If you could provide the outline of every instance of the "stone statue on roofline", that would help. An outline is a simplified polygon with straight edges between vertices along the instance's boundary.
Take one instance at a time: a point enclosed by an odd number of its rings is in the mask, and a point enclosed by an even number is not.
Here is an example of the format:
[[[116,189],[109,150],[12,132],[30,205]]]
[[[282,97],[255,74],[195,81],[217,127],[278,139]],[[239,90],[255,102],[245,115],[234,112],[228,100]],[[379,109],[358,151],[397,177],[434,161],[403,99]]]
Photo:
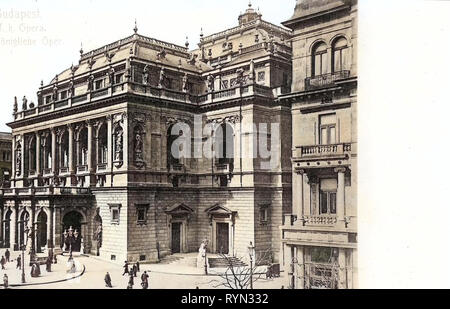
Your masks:
[[[25,95],[22,100],[23,102],[22,106],[22,110],[27,110],[27,99]]]
[[[18,112],[18,106],[17,97],[14,97],[13,114],[14,112],[14,114]]]
[[[148,85],[149,83],[149,67],[147,64],[144,68],[143,75],[143,83],[144,85]]]
[[[208,92],[213,92],[214,90],[214,77],[210,74],[209,76],[208,74],[207,81],[207,86]]]

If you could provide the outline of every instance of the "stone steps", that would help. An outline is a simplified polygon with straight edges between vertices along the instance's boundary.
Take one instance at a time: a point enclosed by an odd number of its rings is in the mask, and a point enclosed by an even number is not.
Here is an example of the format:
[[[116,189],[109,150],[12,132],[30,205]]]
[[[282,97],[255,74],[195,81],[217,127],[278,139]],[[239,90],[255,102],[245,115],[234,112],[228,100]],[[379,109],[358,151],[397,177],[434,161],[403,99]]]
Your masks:
[[[221,257],[216,257],[218,258],[208,258],[210,268],[227,268],[231,265],[230,264],[234,266],[235,267],[244,267],[248,265],[236,257],[229,257],[225,258]]]

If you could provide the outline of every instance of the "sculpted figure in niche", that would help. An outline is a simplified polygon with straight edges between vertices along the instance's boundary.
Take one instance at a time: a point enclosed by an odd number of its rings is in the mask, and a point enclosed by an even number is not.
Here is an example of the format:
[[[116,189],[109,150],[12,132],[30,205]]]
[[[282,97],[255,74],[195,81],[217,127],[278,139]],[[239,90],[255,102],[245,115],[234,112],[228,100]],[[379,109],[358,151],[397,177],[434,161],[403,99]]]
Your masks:
[[[147,64],[144,68],[143,75],[143,83],[144,85],[148,85],[149,83],[149,68]]]
[[[207,84],[208,92],[213,92],[214,90],[214,77],[211,75],[209,75],[207,79]]]
[[[93,86],[94,76],[92,75],[91,74],[88,78],[88,90],[91,91],[93,90]]]
[[[123,131],[120,127],[120,129],[117,129],[115,135],[115,159],[116,161],[120,161],[122,160],[123,146]]]
[[[182,88],[183,92],[187,92],[188,90],[188,77],[186,72],[183,77],[182,84]]]
[[[159,85],[158,85],[161,89],[164,85],[165,77],[165,69],[163,68],[161,68],[159,81]]]
[[[143,143],[142,136],[140,132],[137,132],[135,135],[135,155],[136,161],[143,161],[142,151],[143,149]]]

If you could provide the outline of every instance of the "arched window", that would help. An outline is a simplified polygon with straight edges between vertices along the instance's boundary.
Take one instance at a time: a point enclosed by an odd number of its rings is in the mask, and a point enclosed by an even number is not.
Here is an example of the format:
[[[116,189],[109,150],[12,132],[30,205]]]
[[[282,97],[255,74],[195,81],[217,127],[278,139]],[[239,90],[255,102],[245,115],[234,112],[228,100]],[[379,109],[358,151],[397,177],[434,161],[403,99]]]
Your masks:
[[[234,160],[234,134],[232,126],[228,123],[223,123],[216,129],[215,136],[215,156],[217,164],[230,164],[230,172],[233,168]]]
[[[29,146],[29,171],[36,171],[36,139],[33,135],[30,139]]]
[[[78,140],[79,146],[78,144],[79,149],[78,158],[78,162],[79,166],[85,166],[87,165],[88,147],[88,131],[86,127],[83,127],[80,132],[79,135],[79,142]]]
[[[102,124],[99,129],[98,134],[98,148],[99,146],[98,152],[98,156],[97,160],[98,164],[107,164],[108,162],[108,158],[107,137],[107,129],[105,124]]]
[[[69,166],[69,154],[68,150],[69,144],[69,134],[67,130],[66,130],[62,133],[61,137],[60,142],[59,148],[60,146],[59,156],[60,154],[60,167],[63,168],[68,168]]]
[[[349,49],[348,48],[347,41],[345,38],[341,37],[334,41],[333,46],[332,60],[333,66],[333,73],[336,72],[340,72],[348,69],[349,68],[348,63],[349,59],[348,54]]]
[[[180,164],[180,159],[179,161],[180,153],[180,149],[172,149],[172,145],[176,139],[177,140],[181,135],[182,137],[182,131],[180,130],[178,134],[174,133],[172,129],[174,125],[172,125],[168,128],[167,137],[167,161],[168,169],[170,169],[170,166]]]
[[[326,44],[322,42],[323,43],[319,43],[313,48],[312,59],[312,77],[323,75],[327,73],[328,73],[327,58],[327,48]]]

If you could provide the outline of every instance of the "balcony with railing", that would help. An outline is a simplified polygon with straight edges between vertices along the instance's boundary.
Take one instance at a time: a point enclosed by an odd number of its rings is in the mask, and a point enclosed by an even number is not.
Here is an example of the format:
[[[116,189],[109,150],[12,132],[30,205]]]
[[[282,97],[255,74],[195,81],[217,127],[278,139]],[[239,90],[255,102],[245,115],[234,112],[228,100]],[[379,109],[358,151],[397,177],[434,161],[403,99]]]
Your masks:
[[[341,143],[339,144],[319,145],[303,146],[299,146],[295,148],[294,153],[294,160],[302,161],[303,160],[319,159],[340,158],[348,158],[348,157],[352,150],[351,143]]]
[[[313,77],[309,77],[305,79],[305,90],[314,90],[324,88],[326,87],[333,86],[337,80],[345,79],[350,77],[350,71],[346,70],[342,71],[331,73],[319,75]]]
[[[78,175],[79,174],[83,174],[88,172],[88,166],[86,165],[78,165],[76,169]]]

